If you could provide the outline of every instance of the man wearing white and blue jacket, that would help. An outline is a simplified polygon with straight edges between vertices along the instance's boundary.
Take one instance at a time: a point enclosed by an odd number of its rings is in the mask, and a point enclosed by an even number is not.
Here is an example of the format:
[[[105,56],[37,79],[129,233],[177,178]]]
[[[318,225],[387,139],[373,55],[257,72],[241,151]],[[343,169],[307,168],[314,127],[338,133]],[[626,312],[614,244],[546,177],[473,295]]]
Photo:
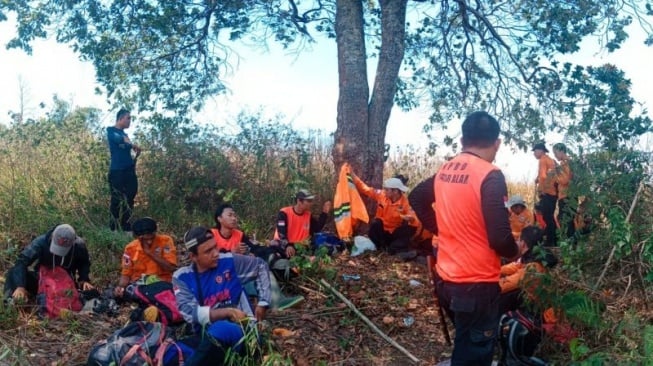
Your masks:
[[[189,251],[192,264],[178,269],[173,275],[173,285],[178,307],[186,322],[192,324],[195,332],[200,338],[199,346],[185,365],[221,364],[219,360],[224,360],[226,349],[230,348],[238,352],[242,350],[242,342],[245,325],[249,319],[263,320],[270,302],[270,283],[268,265],[260,258],[229,253],[219,253],[211,230],[203,227],[194,227],[184,235],[185,248]],[[259,298],[256,307],[253,309],[243,289],[242,283],[254,280]]]

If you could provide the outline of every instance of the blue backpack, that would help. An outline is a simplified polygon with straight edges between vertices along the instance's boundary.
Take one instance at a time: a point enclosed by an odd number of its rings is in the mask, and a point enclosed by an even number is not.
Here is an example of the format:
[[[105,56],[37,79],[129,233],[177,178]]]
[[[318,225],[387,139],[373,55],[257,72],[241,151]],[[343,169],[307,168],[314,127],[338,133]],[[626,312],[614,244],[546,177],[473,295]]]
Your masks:
[[[319,232],[314,234],[313,243],[314,250],[317,251],[323,247],[327,248],[328,255],[333,255],[335,252],[344,250],[345,246],[343,241],[339,239],[336,235],[326,232]]]

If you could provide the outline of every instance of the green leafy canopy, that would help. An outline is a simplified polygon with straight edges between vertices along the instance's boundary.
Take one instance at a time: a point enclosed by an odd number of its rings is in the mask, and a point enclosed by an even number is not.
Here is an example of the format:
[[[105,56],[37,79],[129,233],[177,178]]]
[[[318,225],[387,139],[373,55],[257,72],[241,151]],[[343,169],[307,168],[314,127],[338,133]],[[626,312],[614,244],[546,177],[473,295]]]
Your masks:
[[[393,102],[406,110],[427,105],[431,110],[430,124],[441,127],[471,110],[486,109],[503,120],[506,140],[522,148],[539,139],[548,128],[568,134],[604,133],[606,125],[619,121],[620,135],[607,138],[604,145],[611,146],[628,136],[637,136],[650,130],[650,119],[636,115],[635,102],[630,96],[630,83],[615,66],[590,67],[561,63],[558,58],[578,51],[583,41],[593,36],[609,52],[617,50],[627,38],[629,25],[640,26],[647,34],[646,44],[653,44],[653,34],[649,19],[653,12],[650,0],[590,0],[547,1],[541,0],[476,1],[449,0],[440,1],[410,1],[405,15],[392,13],[384,1],[365,1],[364,34],[369,57],[380,57],[383,32],[382,19],[406,17],[405,53],[396,54],[404,60]],[[6,46],[30,51],[34,39],[54,36],[58,42],[69,44],[84,59],[95,64],[98,81],[105,87],[109,98],[120,104],[135,105],[142,110],[171,110],[183,115],[190,109],[200,110],[205,99],[227,90],[222,80],[233,59],[233,42],[246,41],[257,47],[268,41],[279,42],[287,47],[335,37],[336,0],[235,0],[177,1],[155,0],[18,0],[0,2],[0,21],[15,13],[18,33]],[[449,136],[445,141],[456,141]]]

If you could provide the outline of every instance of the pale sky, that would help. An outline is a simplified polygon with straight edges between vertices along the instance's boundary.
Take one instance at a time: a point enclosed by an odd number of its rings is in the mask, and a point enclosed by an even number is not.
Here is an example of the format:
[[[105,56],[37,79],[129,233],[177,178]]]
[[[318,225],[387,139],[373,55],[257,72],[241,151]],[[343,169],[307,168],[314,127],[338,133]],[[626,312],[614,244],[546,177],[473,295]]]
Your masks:
[[[199,120],[210,120],[223,125],[243,108],[255,110],[262,106],[267,114],[283,113],[294,128],[322,129],[328,133],[335,131],[338,79],[335,41],[327,40],[316,45],[313,51],[305,51],[300,54],[285,54],[281,48],[273,45],[268,53],[243,47],[238,49],[239,60],[225,80],[229,88],[229,93],[207,101],[205,109],[197,116]],[[104,97],[95,95],[95,76],[92,64],[81,62],[67,46],[51,41],[36,41],[33,45],[33,54],[30,56],[19,50],[0,49],[0,122],[9,121],[9,111],[16,111],[20,109],[19,91],[20,79],[26,88],[25,116],[40,116],[51,107],[52,96],[56,94],[73,105],[83,107],[92,106],[104,111],[101,122],[108,126],[113,124],[115,111],[109,109]],[[650,71],[653,49],[643,46],[644,35],[640,32],[631,35],[626,44],[614,54],[598,53],[598,45],[586,41],[583,54],[575,55],[573,61],[596,65],[611,62],[623,69],[632,82],[632,96],[650,110],[653,105],[653,75]],[[420,130],[428,117],[428,111],[403,112],[394,107],[388,126],[387,141],[392,147],[410,144],[425,146],[428,142]],[[496,163],[511,181],[531,182],[535,174],[536,162],[531,153],[513,154],[505,145],[500,151]],[[11,22],[0,22],[0,44],[5,45],[15,31]],[[546,136],[548,145],[557,142],[556,136]],[[45,111],[38,108],[41,102],[46,104]]]

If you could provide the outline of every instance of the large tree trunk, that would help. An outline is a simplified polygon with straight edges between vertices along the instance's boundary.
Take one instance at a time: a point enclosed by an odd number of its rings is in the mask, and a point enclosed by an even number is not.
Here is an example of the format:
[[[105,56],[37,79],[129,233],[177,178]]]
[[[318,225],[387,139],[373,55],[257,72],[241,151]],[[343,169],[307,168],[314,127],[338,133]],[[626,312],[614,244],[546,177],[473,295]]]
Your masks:
[[[369,106],[368,123],[369,136],[367,158],[367,171],[372,180],[380,184],[383,177],[383,168],[384,162],[383,158],[387,125],[394,102],[397,86],[399,70],[404,56],[407,0],[380,0],[382,13],[381,20],[382,41],[371,99]]]
[[[363,9],[362,1],[350,0],[337,0],[336,5],[336,33],[338,53],[339,77],[339,94],[337,120],[333,152],[334,164],[337,170],[345,162],[349,162],[357,174],[370,185],[380,187],[383,176],[383,158],[387,123],[393,106],[399,69],[404,56],[406,0],[380,0],[382,13],[381,20],[382,41],[372,95],[370,99],[367,75]]]
[[[365,171],[367,164],[367,148],[369,136],[368,125],[368,116],[369,88],[367,78],[366,56],[363,11],[363,5],[361,0],[336,0],[336,21],[335,25],[338,55],[339,87],[339,95],[337,109],[337,128],[335,133],[333,155],[335,167],[337,171],[344,162],[349,162],[357,174],[364,179],[368,178]]]

